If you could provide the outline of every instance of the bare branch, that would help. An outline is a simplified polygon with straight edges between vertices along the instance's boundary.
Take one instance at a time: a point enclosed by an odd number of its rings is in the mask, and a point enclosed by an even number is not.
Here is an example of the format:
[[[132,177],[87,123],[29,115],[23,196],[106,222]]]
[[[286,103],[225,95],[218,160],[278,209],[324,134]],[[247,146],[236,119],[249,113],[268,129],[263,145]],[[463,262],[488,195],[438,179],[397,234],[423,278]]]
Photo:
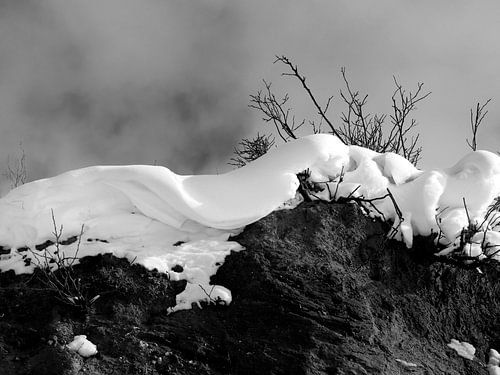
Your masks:
[[[378,152],[393,152],[398,153],[416,165],[420,156],[421,148],[417,146],[420,135],[408,138],[409,132],[418,125],[413,118],[408,125],[407,119],[410,113],[416,109],[416,104],[427,97],[430,93],[422,93],[423,84],[418,83],[416,93],[407,92],[394,77],[396,88],[392,97],[392,109],[393,113],[390,117],[391,125],[388,129],[384,126],[387,115],[366,113],[365,108],[367,104],[368,95],[361,96],[359,92],[352,89],[347,77],[345,68],[341,68],[341,72],[345,85],[346,91],[340,91],[340,95],[347,107],[346,111],[341,114],[343,125],[341,132],[349,144],[353,144],[368,148]]]
[[[290,70],[281,74],[285,76],[291,76],[298,80],[309,97],[319,116],[319,122],[308,120],[314,134],[322,131],[322,126],[325,122],[329,128],[329,132],[335,135],[344,143],[364,147],[381,153],[390,152],[398,153],[414,164],[418,162],[421,152],[421,148],[418,144],[419,140],[419,134],[411,135],[417,124],[416,120],[410,117],[411,112],[415,110],[418,103],[429,96],[430,92],[423,93],[423,83],[418,83],[415,92],[407,92],[394,76],[394,83],[396,87],[392,96],[392,112],[389,117],[390,125],[386,126],[387,114],[371,114],[366,109],[369,95],[362,95],[352,88],[347,77],[345,68],[340,68],[346,90],[340,90],[340,97],[348,107],[340,116],[341,122],[340,126],[335,127],[327,115],[333,101],[333,96],[328,97],[325,106],[320,105],[297,66],[287,56],[276,56],[275,63],[280,62]],[[289,100],[288,94],[279,100],[272,91],[270,83],[264,81],[265,90],[250,96],[250,107],[257,109],[263,113],[263,121],[273,123],[280,138],[285,142],[297,138],[295,131],[304,124],[305,120],[297,124],[287,105]],[[244,165],[235,159],[231,164],[238,166]],[[240,146],[247,146],[254,140],[243,142]]]
[[[470,122],[472,134],[472,140],[466,139],[467,144],[473,151],[477,151],[477,132],[484,118],[488,112],[487,110],[485,111],[486,106],[491,102],[491,98],[482,104],[476,102],[476,108],[474,112],[472,108],[470,110]]]
[[[5,177],[10,181],[10,185],[11,189],[15,188],[26,183],[27,181],[26,158],[25,151],[20,143],[19,147],[21,155],[14,163],[11,163],[10,157],[7,158],[7,168],[3,175]]]
[[[259,110],[263,113],[263,121],[273,123],[281,139],[286,142],[291,138],[296,139],[295,131],[301,127],[304,124],[305,120],[297,124],[295,122],[295,117],[290,118],[290,108],[285,109],[285,106],[289,100],[288,94],[279,100],[271,90],[271,84],[263,80],[265,88],[265,91],[260,90],[255,94],[250,96],[250,102],[249,107]]]
[[[399,83],[395,77],[393,77],[396,88],[392,97],[392,103],[393,113],[390,117],[393,127],[391,130],[396,135],[391,145],[392,151],[398,153],[416,165],[420,157],[421,147],[417,147],[418,136],[407,139],[407,134],[417,125],[416,120],[411,119],[409,125],[407,122],[410,113],[416,109],[416,104],[428,97],[432,92],[422,93],[424,83],[417,83],[417,89],[415,93],[407,92]]]
[[[76,306],[86,311],[99,298],[99,294],[90,299],[84,294],[84,290],[80,279],[75,272],[73,268],[74,263],[78,259],[78,255],[84,230],[84,225],[82,225],[79,235],[72,237],[71,243],[78,241],[76,247],[75,252],[73,256],[66,256],[61,246],[62,245],[68,244],[68,240],[62,242],[63,230],[63,225],[57,227],[55,216],[52,209],[51,212],[54,241],[47,241],[48,246],[43,247],[40,252],[33,250],[29,249],[35,263],[39,269],[37,273],[38,276],[47,289],[55,293],[57,299],[61,302],[72,306]],[[48,250],[53,244],[54,250]],[[37,251],[40,248],[34,247]]]
[[[256,137],[252,139],[244,139],[238,143],[239,147],[235,147],[234,150],[235,157],[231,157],[229,164],[237,167],[241,167],[265,154],[275,143],[275,139],[270,135],[260,135],[258,132]]]
[[[297,78],[301,83],[304,89],[307,93],[317,110],[322,119],[327,123],[330,128],[331,132],[335,135],[344,143],[346,143],[342,136],[336,129],[332,123],[325,114],[328,110],[332,97],[329,98],[324,108],[319,105],[315,97],[306,83],[306,78],[299,73],[298,67],[291,62],[286,56],[276,56],[275,63],[280,62],[284,64],[289,67],[292,73],[282,73],[282,75],[287,76],[291,76]]]

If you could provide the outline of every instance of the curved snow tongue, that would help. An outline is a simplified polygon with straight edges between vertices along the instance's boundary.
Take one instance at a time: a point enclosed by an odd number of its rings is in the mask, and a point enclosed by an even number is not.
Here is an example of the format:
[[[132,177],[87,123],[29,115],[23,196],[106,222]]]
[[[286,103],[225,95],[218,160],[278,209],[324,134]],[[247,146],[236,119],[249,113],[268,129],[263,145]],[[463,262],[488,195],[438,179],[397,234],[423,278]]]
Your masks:
[[[364,148],[345,145],[332,135],[316,134],[284,144],[245,166],[222,175],[181,176],[162,166],[98,166],[75,170],[50,178],[31,182],[13,190],[0,200],[0,271],[13,270],[17,273],[32,272],[36,266],[56,267],[58,258],[71,259],[76,263],[80,257],[108,253],[140,263],[148,268],[170,273],[171,278],[188,280],[186,290],[177,296],[177,304],[171,311],[190,308],[192,303],[208,302],[231,303],[231,292],[222,287],[210,285],[210,279],[230,251],[243,250],[239,243],[228,241],[229,235],[238,233],[247,225],[280,208],[290,208],[302,201],[299,192],[309,199],[362,201],[366,213],[393,222],[395,238],[402,240],[411,248],[414,235],[435,235],[437,241],[445,247],[443,253],[460,250],[471,258],[492,257],[500,260],[499,203],[495,200],[500,194],[500,157],[490,152],[476,151],[467,155],[451,168],[422,171],[400,156],[392,153],[380,154]]]

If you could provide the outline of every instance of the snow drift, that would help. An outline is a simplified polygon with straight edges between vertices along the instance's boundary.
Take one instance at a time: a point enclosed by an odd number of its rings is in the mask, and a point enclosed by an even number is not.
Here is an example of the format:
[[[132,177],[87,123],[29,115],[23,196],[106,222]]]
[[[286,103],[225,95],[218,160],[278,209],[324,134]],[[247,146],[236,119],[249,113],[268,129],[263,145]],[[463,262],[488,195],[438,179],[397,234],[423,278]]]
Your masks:
[[[500,193],[500,157],[487,151],[471,152],[450,169],[421,171],[401,156],[391,153],[381,154],[356,146],[347,146],[332,135],[316,134],[287,143],[242,168],[220,175],[180,176],[162,166],[97,166],[71,171],[52,178],[35,181],[14,189],[0,200],[0,271],[13,270],[17,273],[30,272],[36,265],[36,252],[52,254],[56,245],[40,246],[54,239],[54,217],[57,227],[63,224],[63,238],[81,237],[79,241],[64,246],[65,256],[83,256],[109,252],[133,259],[149,268],[171,273],[172,277],[189,281],[186,290],[178,296],[176,310],[190,307],[192,302],[204,300],[219,300],[230,303],[231,293],[223,287],[209,285],[209,280],[230,250],[242,250],[241,246],[228,240],[229,236],[242,230],[244,226],[262,218],[296,196],[299,185],[297,173],[308,170],[309,181],[319,187],[318,198],[327,199],[350,195],[369,199],[385,196],[388,188],[397,203],[398,210],[390,198],[373,202],[377,209],[371,213],[393,221],[398,229],[398,237],[411,247],[414,235],[442,234],[440,241],[453,249],[458,245],[460,231],[471,222],[483,223],[483,237],[474,239],[468,251],[483,257],[484,241],[491,243],[488,251],[495,252],[500,241],[497,211],[485,222],[485,216],[489,206]]]

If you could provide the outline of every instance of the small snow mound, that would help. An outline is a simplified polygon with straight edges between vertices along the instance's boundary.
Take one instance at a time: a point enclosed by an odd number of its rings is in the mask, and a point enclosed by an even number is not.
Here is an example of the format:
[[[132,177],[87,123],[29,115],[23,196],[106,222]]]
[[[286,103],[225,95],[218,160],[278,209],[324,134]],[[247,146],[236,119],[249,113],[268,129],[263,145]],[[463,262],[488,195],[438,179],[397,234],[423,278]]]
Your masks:
[[[474,346],[467,342],[461,342],[455,339],[451,339],[451,342],[447,344],[447,346],[456,351],[458,355],[466,359],[470,360],[474,360],[475,356],[475,352],[476,350]]]
[[[87,339],[87,335],[77,335],[72,342],[67,345],[67,347],[70,351],[75,352],[82,356],[86,358],[97,354],[97,346]]]
[[[418,367],[418,365],[414,363],[405,361],[406,360],[396,359],[396,362],[400,363],[403,366],[409,368],[414,368]]]
[[[490,349],[489,356],[489,361],[487,367],[489,374],[490,375],[500,375],[500,354],[494,349]]]

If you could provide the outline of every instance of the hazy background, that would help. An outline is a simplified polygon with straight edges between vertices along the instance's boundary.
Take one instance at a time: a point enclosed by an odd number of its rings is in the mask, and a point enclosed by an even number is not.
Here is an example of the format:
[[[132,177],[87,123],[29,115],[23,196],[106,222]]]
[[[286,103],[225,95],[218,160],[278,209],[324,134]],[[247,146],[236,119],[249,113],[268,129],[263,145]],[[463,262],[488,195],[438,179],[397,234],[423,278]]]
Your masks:
[[[308,114],[309,103],[295,82],[279,77],[283,67],[272,64],[275,54],[286,54],[298,64],[314,91],[323,99],[334,93],[332,118],[336,120],[343,107],[337,94],[342,86],[340,67],[345,66],[353,86],[369,94],[369,109],[374,112],[390,111],[393,74],[409,89],[421,80],[432,94],[415,112],[424,149],[420,168],[445,167],[455,162],[467,149],[464,138],[469,135],[469,109],[475,102],[493,98],[479,138],[480,148],[500,150],[500,81],[497,70],[500,65],[500,5],[498,1],[417,1],[405,0],[325,1],[219,0],[194,1],[178,0],[0,0],[0,170],[11,159],[18,157],[21,144],[26,153],[29,179],[45,177],[70,169],[95,164],[131,164],[156,163],[168,166],[178,173],[215,173],[227,171],[233,145],[242,137],[267,130],[258,113],[248,108],[248,96],[260,88],[262,77],[273,82],[277,93],[289,91],[299,116]]]

